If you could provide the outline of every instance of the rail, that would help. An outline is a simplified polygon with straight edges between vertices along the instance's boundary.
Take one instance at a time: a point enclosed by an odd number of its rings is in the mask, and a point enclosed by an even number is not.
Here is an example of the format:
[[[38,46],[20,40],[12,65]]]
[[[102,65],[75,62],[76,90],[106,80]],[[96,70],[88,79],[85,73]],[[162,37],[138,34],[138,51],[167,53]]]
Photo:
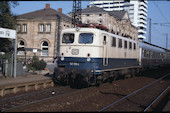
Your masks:
[[[169,73],[165,75],[157,80],[156,80],[145,86],[139,89],[124,97],[114,102],[99,110],[99,112],[101,112],[114,105],[115,104],[116,104],[127,98],[136,93],[150,86],[155,83],[168,76],[169,74],[170,76],[170,73]]]
[[[2,112],[6,112],[10,111],[15,110],[22,107],[27,106],[34,104],[43,102],[44,101],[56,98],[56,97],[71,93],[72,93],[77,90],[76,89],[72,89],[67,86],[63,87],[57,87],[41,91],[25,94],[13,97],[8,98],[0,99],[0,109],[1,107],[0,111]],[[24,104],[23,102],[23,98],[25,98]],[[5,104],[3,107],[4,102]],[[27,98],[29,99],[26,99]]]
[[[162,97],[162,96],[170,87],[169,85],[156,99],[143,111],[146,112],[154,105],[152,104],[155,104],[157,102],[160,97]]]

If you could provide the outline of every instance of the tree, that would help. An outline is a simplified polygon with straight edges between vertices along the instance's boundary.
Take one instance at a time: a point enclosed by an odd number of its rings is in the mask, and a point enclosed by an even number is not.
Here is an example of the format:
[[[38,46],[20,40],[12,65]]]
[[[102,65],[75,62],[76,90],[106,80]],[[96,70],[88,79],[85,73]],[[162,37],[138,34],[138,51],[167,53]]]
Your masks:
[[[0,1],[0,26],[1,28],[16,29],[16,17],[15,19],[16,15],[15,17],[11,12],[11,7],[10,9],[11,5],[13,7],[17,7],[15,6],[19,5],[17,1]],[[11,51],[12,47],[12,40],[10,39],[0,38],[0,51],[7,52]]]

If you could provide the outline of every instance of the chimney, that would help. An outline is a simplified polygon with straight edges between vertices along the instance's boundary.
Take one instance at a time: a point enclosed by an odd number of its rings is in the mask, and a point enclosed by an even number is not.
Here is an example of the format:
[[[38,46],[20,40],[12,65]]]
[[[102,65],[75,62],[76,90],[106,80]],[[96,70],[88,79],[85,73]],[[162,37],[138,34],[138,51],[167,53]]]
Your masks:
[[[58,12],[62,13],[62,8],[58,8]]]
[[[50,8],[50,4],[46,4],[46,9]]]

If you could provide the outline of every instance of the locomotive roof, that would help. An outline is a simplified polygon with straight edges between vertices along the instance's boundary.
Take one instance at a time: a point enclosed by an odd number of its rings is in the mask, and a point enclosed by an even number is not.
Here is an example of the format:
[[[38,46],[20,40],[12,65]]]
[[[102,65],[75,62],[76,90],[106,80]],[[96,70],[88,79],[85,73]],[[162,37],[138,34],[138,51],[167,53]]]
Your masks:
[[[113,33],[102,30],[95,28],[79,27],[78,26],[79,31],[84,31],[95,32],[95,33],[99,31],[101,32],[99,33],[106,33],[104,34],[112,35],[118,38],[119,38],[133,42],[139,42],[135,40],[134,40],[121,36],[114,34]],[[63,30],[61,31],[63,32],[76,32],[76,28],[68,28]]]

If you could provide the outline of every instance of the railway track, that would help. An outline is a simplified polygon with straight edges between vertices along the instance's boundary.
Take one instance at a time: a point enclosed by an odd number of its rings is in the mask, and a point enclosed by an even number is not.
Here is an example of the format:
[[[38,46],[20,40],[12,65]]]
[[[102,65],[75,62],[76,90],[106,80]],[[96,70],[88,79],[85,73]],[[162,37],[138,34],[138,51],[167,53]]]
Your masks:
[[[26,106],[36,103],[46,101],[50,99],[57,98],[55,97],[60,96],[66,94],[71,93],[77,90],[75,89],[73,89],[68,86],[64,86],[66,87],[58,87],[52,88],[45,90],[35,92],[21,95],[8,98],[6,98],[0,99],[0,111],[2,112],[11,111],[11,110]]]
[[[92,87],[81,89],[71,89],[71,88],[67,86],[58,88],[54,88],[47,90],[40,91],[39,93],[27,94],[21,96],[15,97],[7,98],[3,100],[1,98],[0,102],[2,101],[5,103],[0,103],[0,108],[2,112],[6,112],[10,111],[15,112],[22,111],[24,112],[29,110],[29,112],[35,111],[37,112],[44,111],[48,112],[53,111],[100,111],[98,112],[107,111],[143,111],[152,103],[155,98],[159,96],[161,91],[165,89],[166,89],[167,85],[170,85],[168,81],[170,78],[169,74],[167,74],[162,77],[153,81],[148,80],[148,84],[143,85],[139,85],[141,88],[136,89],[120,96],[116,96],[115,91],[121,91],[120,90],[116,90],[117,86],[125,82],[126,80],[125,80],[115,81],[116,84],[111,84],[112,87],[108,90],[109,83],[104,84],[100,87]],[[100,92],[104,89],[105,87],[106,91],[111,91],[113,87],[114,87],[114,91],[108,95]],[[137,80],[142,81],[142,78],[138,78],[134,79],[133,77],[132,81]],[[98,105],[98,107],[94,106],[91,105],[94,105],[93,99]],[[127,79],[128,82],[126,84],[132,83],[131,79]],[[124,88],[125,85],[122,85],[121,88]],[[130,84],[129,88],[133,87]],[[155,88],[154,91],[156,92],[153,92],[153,88]],[[29,95],[35,95],[33,96],[27,96]],[[107,99],[111,100],[109,101],[109,103]],[[100,97],[102,94],[102,98]],[[98,99],[96,98],[100,98],[100,100]],[[46,91],[47,95],[45,93]],[[110,97],[108,96],[111,95]],[[112,97],[114,98],[109,98]],[[28,99],[29,101],[26,100]],[[91,101],[90,103],[88,102]]]
[[[144,112],[153,111],[151,110],[155,111],[156,109],[159,105],[157,105],[161,102],[160,101],[164,99],[164,97],[168,95],[170,88],[170,86],[168,86],[157,98],[153,100],[153,101],[144,111]],[[168,100],[168,99],[167,98],[167,100]]]
[[[108,111],[122,111],[120,110],[125,111],[144,111],[144,112],[148,110],[153,103],[150,103],[153,101],[154,103],[155,99],[156,98],[152,98],[150,101],[150,98],[148,98],[149,100],[147,101],[147,96],[149,97],[149,95],[155,95],[155,97],[159,97],[161,88],[159,91],[151,92],[149,92],[150,89],[154,87],[155,89],[156,87],[157,86],[162,85],[164,81],[163,80],[163,79],[169,77],[170,79],[170,73],[167,74],[160,78],[150,83],[139,89],[138,89],[135,91],[126,96],[125,96],[122,98],[106,106],[99,110],[99,112]],[[141,98],[146,100],[145,103],[140,103]],[[164,88],[165,90],[165,87]],[[136,101],[137,100],[139,101]],[[135,107],[137,108],[134,108]]]

